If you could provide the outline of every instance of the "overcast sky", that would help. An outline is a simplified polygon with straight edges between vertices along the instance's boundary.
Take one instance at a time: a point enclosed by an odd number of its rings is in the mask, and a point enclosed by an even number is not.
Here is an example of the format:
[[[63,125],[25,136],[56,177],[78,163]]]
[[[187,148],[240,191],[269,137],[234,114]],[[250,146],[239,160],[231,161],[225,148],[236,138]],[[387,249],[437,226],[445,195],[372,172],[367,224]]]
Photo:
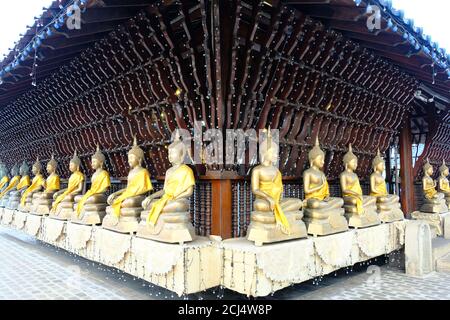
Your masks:
[[[9,52],[8,48],[12,48],[14,46],[14,42],[20,39],[19,34],[27,31],[26,26],[34,24],[34,17],[40,17],[42,13],[42,8],[51,4],[53,0],[3,0],[0,4],[0,28],[1,32],[0,41],[0,61],[3,60],[3,55]]]
[[[394,7],[404,9],[407,17],[414,19],[417,26],[423,27],[425,33],[431,35],[433,40],[437,42],[450,52],[450,38],[449,34],[450,20],[450,0],[393,0]],[[42,8],[51,4],[52,0],[2,0],[0,6],[0,28],[1,32],[0,43],[0,61],[3,60],[3,55],[9,52],[8,48],[12,48],[15,41],[19,40],[19,34],[26,31],[26,26],[34,24],[34,17],[42,15]]]

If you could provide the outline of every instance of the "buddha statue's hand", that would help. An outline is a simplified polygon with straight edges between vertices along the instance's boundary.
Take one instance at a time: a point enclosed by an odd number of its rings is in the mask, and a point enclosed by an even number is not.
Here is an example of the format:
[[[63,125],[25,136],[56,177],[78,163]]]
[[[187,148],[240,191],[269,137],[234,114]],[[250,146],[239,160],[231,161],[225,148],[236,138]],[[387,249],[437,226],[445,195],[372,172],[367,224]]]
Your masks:
[[[61,190],[57,191],[53,194],[53,198],[55,201],[57,197],[64,193],[67,189],[63,189]]]
[[[275,207],[275,203],[273,199],[268,197],[267,200],[269,203],[270,209],[273,211]]]
[[[107,199],[107,202],[110,206],[114,201],[124,190],[125,189],[123,189],[121,190],[120,190],[109,195]]]
[[[145,198],[143,202],[142,203],[142,208],[145,210],[147,210],[153,198],[154,197],[150,196],[146,198]]]
[[[107,199],[107,203],[110,205],[111,205],[117,196],[114,192],[113,194],[109,195]]]

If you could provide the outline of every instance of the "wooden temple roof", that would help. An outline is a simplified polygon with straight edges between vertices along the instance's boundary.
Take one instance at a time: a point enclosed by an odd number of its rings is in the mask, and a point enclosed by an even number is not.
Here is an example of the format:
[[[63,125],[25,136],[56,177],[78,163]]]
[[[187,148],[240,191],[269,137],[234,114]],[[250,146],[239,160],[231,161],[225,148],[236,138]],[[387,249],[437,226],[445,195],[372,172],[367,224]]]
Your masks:
[[[106,151],[109,170],[118,178],[127,174],[126,154],[135,133],[147,154],[146,164],[154,176],[162,176],[168,166],[165,147],[170,139],[170,131],[177,127],[193,129],[194,121],[201,121],[205,128],[263,128],[269,126],[280,129],[281,147],[281,169],[286,176],[299,177],[307,162],[307,153],[317,135],[327,152],[327,172],[331,179],[337,177],[342,168],[342,157],[351,142],[360,159],[359,175],[368,176],[370,163],[378,148],[384,152],[396,137],[405,117],[411,117],[415,131],[423,129],[429,142],[424,154],[437,161],[443,157],[449,162],[449,82],[447,73],[422,50],[418,50],[406,38],[388,28],[388,19],[396,17],[383,13],[382,28],[371,33],[366,26],[367,16],[365,3],[357,6],[353,0],[218,1],[192,0],[186,1],[104,0],[90,1],[82,17],[82,27],[79,31],[62,28],[43,41],[37,52],[37,68],[33,71],[34,58],[30,56],[16,69],[6,75],[0,87],[0,159],[11,165],[14,159],[33,161],[37,156],[46,160],[53,151],[61,162],[61,172],[67,175],[66,166],[75,148],[80,153],[86,171],[89,158],[98,142]],[[249,167],[206,168],[199,166],[196,173],[203,174],[205,170],[223,169],[245,175]],[[440,96],[432,102],[420,103],[414,96],[420,88],[425,96]],[[24,48],[35,31],[34,25],[20,41],[17,48]],[[55,2],[42,17],[44,25],[58,7]],[[12,52],[2,63],[7,65],[15,58]],[[37,86],[32,85],[31,70],[36,74]],[[404,28],[413,34],[415,29],[405,23]]]

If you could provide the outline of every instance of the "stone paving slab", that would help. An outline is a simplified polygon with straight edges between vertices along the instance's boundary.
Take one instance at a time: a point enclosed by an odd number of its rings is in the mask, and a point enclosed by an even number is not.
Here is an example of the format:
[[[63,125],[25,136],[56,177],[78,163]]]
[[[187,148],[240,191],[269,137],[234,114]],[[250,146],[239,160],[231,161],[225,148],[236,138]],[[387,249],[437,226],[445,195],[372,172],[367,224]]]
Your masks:
[[[0,226],[0,299],[95,299],[99,300],[148,299],[179,299],[176,294],[115,269],[81,258],[66,251],[41,242],[19,231]],[[392,264],[378,267],[365,264],[356,271],[347,273],[344,271],[325,277],[320,281],[310,281],[287,288],[261,299],[318,300],[324,299],[335,300],[386,300],[403,299],[407,300],[422,299],[450,299],[450,273],[433,273],[425,278],[408,277],[398,265]],[[192,300],[205,299],[248,299],[246,297],[225,289],[216,288],[207,291],[181,298]]]

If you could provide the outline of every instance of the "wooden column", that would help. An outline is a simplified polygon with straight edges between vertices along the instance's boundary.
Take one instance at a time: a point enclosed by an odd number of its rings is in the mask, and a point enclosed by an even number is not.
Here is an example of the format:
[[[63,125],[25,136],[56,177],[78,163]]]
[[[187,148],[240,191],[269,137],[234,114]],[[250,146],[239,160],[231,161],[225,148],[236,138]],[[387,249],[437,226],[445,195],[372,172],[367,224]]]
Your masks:
[[[386,180],[388,183],[388,193],[392,194],[393,192],[393,183],[391,165],[390,148],[388,148],[385,154],[385,160],[386,176]]]
[[[414,179],[412,161],[412,138],[410,122],[409,116],[406,120],[400,133],[400,167],[401,189],[401,202],[403,211],[407,215],[411,214],[415,210],[414,197]]]
[[[211,235],[220,235],[223,239],[232,238],[232,181],[229,179],[220,179],[216,180],[212,180],[212,216]]]

